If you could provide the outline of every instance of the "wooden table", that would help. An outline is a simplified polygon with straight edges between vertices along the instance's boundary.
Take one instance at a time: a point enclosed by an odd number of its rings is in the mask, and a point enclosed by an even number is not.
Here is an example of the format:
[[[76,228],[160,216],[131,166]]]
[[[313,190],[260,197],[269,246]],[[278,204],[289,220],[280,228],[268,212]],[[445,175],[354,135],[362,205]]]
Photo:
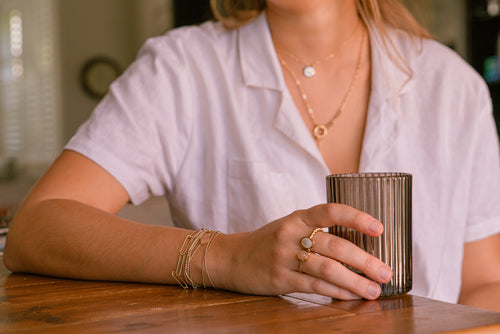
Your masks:
[[[500,333],[500,314],[409,295],[372,301],[333,301],[329,298],[299,294],[294,294],[278,297],[254,296],[214,290],[184,290],[176,286],[69,280],[56,278],[10,273],[4,266],[0,256],[0,333],[200,333],[305,333],[309,334],[328,333],[431,333],[447,331],[458,331],[462,333]],[[474,327],[473,331],[463,330]]]

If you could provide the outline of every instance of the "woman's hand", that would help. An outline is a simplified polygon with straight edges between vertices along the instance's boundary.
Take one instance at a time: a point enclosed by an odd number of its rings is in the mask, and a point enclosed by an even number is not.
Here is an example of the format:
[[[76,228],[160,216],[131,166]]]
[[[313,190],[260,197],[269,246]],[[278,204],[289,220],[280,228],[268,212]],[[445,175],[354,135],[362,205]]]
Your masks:
[[[313,236],[314,244],[306,260],[302,263],[299,271],[299,260],[297,256],[303,249],[300,244],[301,238],[310,236],[314,229],[336,225],[353,228],[361,232],[374,237],[381,235],[383,231],[382,224],[369,215],[347,206],[339,204],[323,204],[304,210],[300,210],[266,225],[256,231],[231,235],[225,235],[219,239],[210,254],[216,287],[247,293],[273,295],[295,292],[314,293],[339,299],[355,299],[364,298],[372,300],[378,298],[381,292],[380,286],[375,282],[357,274],[345,267],[342,263],[358,269],[372,279],[381,283],[387,283],[392,277],[392,271],[389,266],[365,252],[351,242],[328,233],[318,232]]]

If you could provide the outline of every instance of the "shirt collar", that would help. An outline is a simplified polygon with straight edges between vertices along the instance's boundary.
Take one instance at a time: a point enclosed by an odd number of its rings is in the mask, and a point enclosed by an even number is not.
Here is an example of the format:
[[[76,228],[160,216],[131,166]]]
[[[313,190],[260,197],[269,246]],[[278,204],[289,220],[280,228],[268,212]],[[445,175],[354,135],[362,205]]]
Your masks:
[[[394,61],[395,53],[392,57],[384,50],[382,37],[374,27],[370,32],[371,52],[371,92],[360,164],[360,170],[370,168],[374,156],[383,156],[394,144],[400,133],[398,125],[398,120],[404,111],[398,110],[399,98],[409,91],[414,84],[412,76]],[[251,86],[279,91],[283,94],[287,94],[287,89],[283,77],[280,64],[275,51],[265,12],[262,12],[255,20],[238,29],[238,41],[240,56],[240,64],[244,82],[247,86]],[[292,99],[282,99],[280,108],[276,115],[275,124],[276,128],[300,146],[321,163],[326,170],[328,170],[312,137],[302,121],[298,112],[290,112],[295,109]],[[393,46],[399,53],[408,67],[412,68],[413,59],[417,43],[393,29],[388,29]]]
[[[386,41],[386,45],[388,45],[391,50],[395,48],[392,55],[388,54],[384,47],[384,43],[379,31],[372,25],[371,34],[370,34],[372,70],[371,91],[371,102],[384,102],[389,100],[394,104],[398,97],[403,95],[410,90],[414,83],[412,79],[412,74],[409,72],[412,67],[412,61],[411,56],[416,53],[407,51],[415,51],[416,43],[407,37],[401,36],[402,32],[387,27],[389,33],[390,41]],[[405,61],[399,60],[398,54]],[[405,67],[409,67],[408,71]]]
[[[284,83],[282,79],[280,64],[275,51],[265,12],[264,10],[258,17],[248,24],[238,29],[238,44],[240,55],[240,63],[244,81],[247,86],[252,86],[277,90],[284,90]]]
[[[406,64],[399,66],[394,60],[397,54],[391,56],[385,51],[380,33],[374,28],[370,36],[371,46],[372,72],[370,101],[368,109],[359,170],[362,171],[377,169],[379,162],[383,160],[398,141],[404,133],[404,126],[408,121],[407,110],[402,110],[401,98],[414,88],[415,81],[412,74],[402,69],[406,67],[415,68],[415,58],[418,53],[418,40],[412,40],[398,30],[388,28],[389,33],[392,44]]]
[[[245,85],[273,89],[284,89],[284,82],[281,78],[282,74],[279,62],[274,47],[265,12],[264,10],[256,19],[238,30],[238,43],[240,55],[240,64]],[[408,91],[412,84],[411,75],[400,66],[392,58],[397,59],[397,54],[390,56],[384,50],[383,40],[378,30],[373,27],[370,34],[372,69],[372,95],[384,99],[394,99]],[[400,54],[408,55],[413,53],[405,51],[409,48],[415,48],[415,44],[406,38],[400,38],[400,32],[393,29],[389,30],[393,44]],[[404,56],[406,63],[411,67],[411,60]]]

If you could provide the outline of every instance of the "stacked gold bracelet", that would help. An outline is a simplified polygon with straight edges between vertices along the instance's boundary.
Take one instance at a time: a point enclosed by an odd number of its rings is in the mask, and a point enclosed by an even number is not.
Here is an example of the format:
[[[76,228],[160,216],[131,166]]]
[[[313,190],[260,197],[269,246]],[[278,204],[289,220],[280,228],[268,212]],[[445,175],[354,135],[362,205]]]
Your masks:
[[[206,245],[201,267],[202,281],[203,288],[206,288],[205,273],[212,287],[215,287],[213,282],[209,274],[206,262],[207,253],[210,246],[212,245],[213,241],[221,232],[212,231],[205,228],[200,228],[186,237],[179,252],[179,256],[176,268],[176,270],[172,272],[172,275],[179,285],[185,289],[190,288],[188,287],[197,288],[201,286],[193,281],[191,274],[191,262],[197,252],[202,246]]]

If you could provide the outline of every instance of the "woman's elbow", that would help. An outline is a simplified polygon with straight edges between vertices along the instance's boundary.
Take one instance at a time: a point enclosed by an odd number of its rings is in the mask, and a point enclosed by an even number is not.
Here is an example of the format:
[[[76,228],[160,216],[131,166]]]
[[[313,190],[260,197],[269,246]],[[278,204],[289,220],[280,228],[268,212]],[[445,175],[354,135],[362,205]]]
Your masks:
[[[12,239],[8,234],[7,240],[4,251],[3,252],[3,262],[6,268],[11,271],[14,272],[20,271],[19,267],[20,267],[18,263],[19,261],[16,256],[16,253],[12,244],[13,243]]]
[[[29,216],[28,214],[27,216],[22,207],[16,214],[10,225],[6,240],[5,247],[3,253],[3,261],[6,268],[13,272],[23,272],[23,258],[30,255],[28,254],[32,248],[33,240],[30,240],[30,236],[34,233],[27,233],[29,224],[24,223]]]

